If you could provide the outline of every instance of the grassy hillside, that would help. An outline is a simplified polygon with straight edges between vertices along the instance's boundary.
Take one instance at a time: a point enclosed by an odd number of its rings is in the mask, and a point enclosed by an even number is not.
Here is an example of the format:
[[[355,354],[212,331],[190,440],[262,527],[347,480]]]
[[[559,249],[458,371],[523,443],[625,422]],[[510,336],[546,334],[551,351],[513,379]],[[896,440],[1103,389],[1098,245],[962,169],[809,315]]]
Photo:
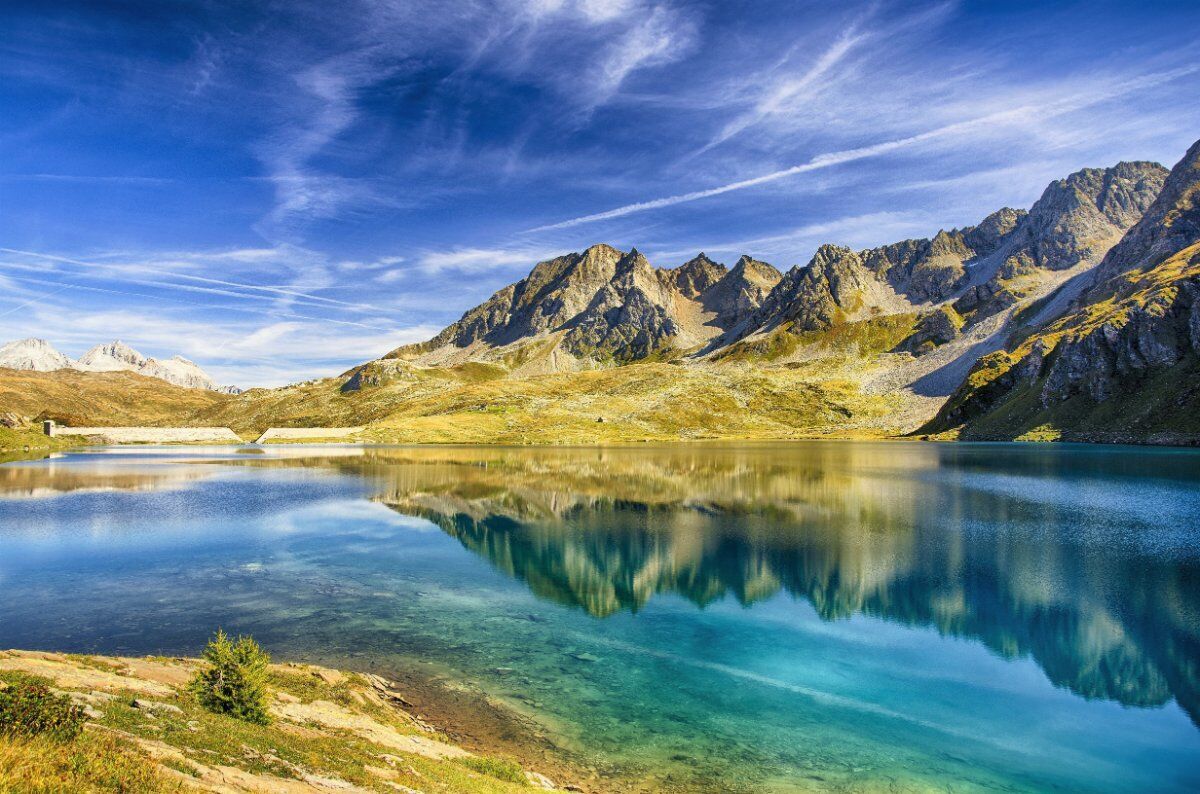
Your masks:
[[[502,377],[502,370],[484,372],[472,365],[448,369],[421,368],[395,363],[391,379],[350,392],[342,391],[342,379],[330,379],[278,390],[255,390],[200,412],[206,424],[227,424],[243,434],[271,426],[368,426],[364,438],[371,441],[495,443],[580,443],[699,438],[780,438],[880,432],[889,408],[883,398],[863,396],[853,383],[829,379],[817,382],[800,368],[751,365],[700,367],[658,362],[518,379]]]
[[[25,417],[54,419],[62,424],[82,426],[159,425],[178,424],[195,413],[229,400],[231,396],[200,389],[186,389],[158,379],[127,372],[107,372],[99,373],[64,370],[49,372],[22,371],[0,368],[0,412],[11,412]]]
[[[298,665],[272,665],[269,671],[271,725],[257,725],[205,710],[186,687],[199,665],[196,660],[156,658],[137,659],[10,651],[0,653],[0,688],[36,682],[66,693],[87,711],[84,733],[70,742],[38,735],[30,739],[0,732],[0,792],[167,792],[184,791],[389,792],[404,791],[500,793],[552,787],[547,778],[529,775],[512,760],[474,755],[447,740],[402,707],[403,698],[382,678]]]
[[[1084,394],[1078,394],[1060,403],[1047,407],[1042,404],[1040,394],[1044,378],[1016,389],[994,410],[977,418],[958,430],[957,437],[963,440],[1006,440],[1085,441],[1108,443],[1151,443],[1193,445],[1200,442],[1200,374],[1200,359],[1192,355],[1172,367],[1156,370],[1104,402],[1095,402]]]

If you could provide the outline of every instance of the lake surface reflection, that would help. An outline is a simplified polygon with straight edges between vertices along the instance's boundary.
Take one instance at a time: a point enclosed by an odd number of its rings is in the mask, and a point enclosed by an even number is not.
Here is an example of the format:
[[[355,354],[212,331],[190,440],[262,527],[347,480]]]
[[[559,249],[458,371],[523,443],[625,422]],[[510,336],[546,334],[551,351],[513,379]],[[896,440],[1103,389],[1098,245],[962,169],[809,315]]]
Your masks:
[[[221,448],[91,450],[54,459],[0,465],[0,646],[122,653],[196,653],[212,627],[252,632],[279,656],[385,671],[426,664],[519,710],[604,779],[648,788],[744,790],[852,789],[1197,790],[1200,777],[1200,454],[1189,451],[1057,446],[828,442],[593,449],[341,447],[274,448],[252,456]]]

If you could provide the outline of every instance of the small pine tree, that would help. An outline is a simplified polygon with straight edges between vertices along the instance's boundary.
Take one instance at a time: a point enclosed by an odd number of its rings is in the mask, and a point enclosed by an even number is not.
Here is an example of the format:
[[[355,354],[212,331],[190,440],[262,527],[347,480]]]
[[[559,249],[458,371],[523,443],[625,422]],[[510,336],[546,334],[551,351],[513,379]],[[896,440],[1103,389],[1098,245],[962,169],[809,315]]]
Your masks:
[[[239,636],[235,641],[219,629],[206,648],[203,657],[210,665],[197,673],[189,686],[203,707],[215,713],[224,714],[252,723],[265,725],[270,722],[267,678],[270,656],[249,636]]]

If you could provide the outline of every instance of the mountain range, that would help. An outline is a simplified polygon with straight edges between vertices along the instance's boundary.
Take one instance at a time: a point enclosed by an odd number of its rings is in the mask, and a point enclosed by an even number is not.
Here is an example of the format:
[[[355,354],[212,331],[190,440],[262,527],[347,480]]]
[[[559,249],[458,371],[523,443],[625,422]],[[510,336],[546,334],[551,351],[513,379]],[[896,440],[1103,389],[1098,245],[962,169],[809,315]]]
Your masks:
[[[60,352],[44,339],[29,338],[0,345],[0,368],[42,372],[49,372],[67,369],[89,372],[106,372],[127,371],[162,380],[177,386],[236,394],[241,391],[235,387],[221,387],[194,362],[177,355],[165,360],[147,357],[119,340],[107,344],[93,346],[76,361]]]
[[[275,389],[256,389],[207,403],[183,420],[255,432],[270,426],[365,426],[363,440],[537,443],[685,439],[885,436],[1200,443],[1200,194],[1200,145],[1197,141],[1174,168],[1138,161],[1081,170],[1050,183],[1028,211],[1003,207],[970,226],[866,249],[823,244],[807,263],[783,269],[746,254],[729,267],[702,253],[672,267],[655,267],[642,252],[600,244],[535,264],[525,278],[503,288],[426,342],[400,347],[337,376]],[[47,367],[64,365],[50,349],[35,357]],[[78,366],[124,358],[109,351]]]

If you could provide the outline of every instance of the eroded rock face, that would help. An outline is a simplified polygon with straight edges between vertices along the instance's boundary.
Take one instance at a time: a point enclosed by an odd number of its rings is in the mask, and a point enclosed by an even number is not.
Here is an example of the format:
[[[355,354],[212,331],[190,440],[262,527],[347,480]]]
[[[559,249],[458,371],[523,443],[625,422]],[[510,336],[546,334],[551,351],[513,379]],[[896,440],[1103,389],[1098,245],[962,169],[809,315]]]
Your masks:
[[[575,253],[538,263],[526,278],[495,293],[489,300],[465,313],[461,319],[447,328],[427,343],[393,351],[389,356],[394,357],[410,351],[420,352],[449,345],[464,348],[478,342],[501,345],[557,328],[587,308],[598,291],[613,278],[623,253],[609,246],[598,243],[580,254]]]
[[[428,342],[398,349],[388,357],[415,358],[437,351],[478,349],[482,352],[561,332],[560,349],[579,359],[626,361],[636,360],[670,348],[693,348],[717,333],[724,323],[735,321],[759,306],[781,274],[769,264],[744,256],[732,270],[702,254],[671,270],[656,269],[637,249],[625,254],[607,245],[594,245],[581,254],[571,254],[538,264],[526,279],[503,289]]]
[[[940,231],[933,239],[909,240],[860,252],[865,266],[883,277],[900,294],[915,302],[940,302],[952,296],[966,281],[968,267],[973,263],[995,252],[1026,215],[1025,211],[1003,208],[987,217],[976,226],[960,230]]]
[[[1200,353],[1200,277],[1193,277],[1150,299],[1145,305],[1130,309],[1126,316],[1108,321],[1079,337],[1066,339],[1055,348],[1053,357],[1038,375],[1045,374],[1045,382],[1040,393],[1041,404],[1046,408],[1081,393],[1098,403],[1108,401],[1123,383],[1130,383],[1155,370],[1174,366],[1190,352]],[[1196,258],[1196,266],[1200,269],[1200,253]]]
[[[1008,252],[999,272],[1003,277],[1011,277],[1030,267],[1058,270],[1069,268],[1088,258],[1095,258],[1107,251],[1108,241],[1124,232],[1137,222],[1162,189],[1168,171],[1156,162],[1123,162],[1109,169],[1084,169],[1050,185],[1032,208],[1014,240],[1015,250]]]
[[[786,325],[794,333],[823,330],[837,323],[858,318],[877,309],[898,310],[902,300],[875,272],[867,268],[859,254],[848,248],[824,244],[805,267],[793,267],[771,291],[751,317],[746,328],[751,331],[766,331]]]
[[[964,322],[962,317],[950,306],[943,306],[923,316],[912,334],[897,349],[919,355],[924,354],[941,345],[946,344],[958,337]]]
[[[1111,248],[1095,271],[1095,281],[1071,312],[1011,350],[984,358],[930,426],[935,430],[983,420],[1025,390],[1036,387],[1038,406],[1052,415],[1058,407],[1081,398],[1094,405],[1137,394],[1148,377],[1169,372],[1200,354],[1200,141],[1170,173],[1158,197],[1119,243]],[[1122,164],[1104,178],[1085,173],[1089,186],[1101,185],[1093,208],[1114,222],[1125,223],[1137,213],[1145,180],[1155,182],[1157,170],[1145,164]],[[1180,378],[1164,387],[1181,392],[1174,399],[1188,401],[1187,386]],[[1158,394],[1155,400],[1172,400],[1171,394]]]
[[[671,271],[675,286],[684,297],[692,299],[698,298],[723,278],[728,272],[724,265],[714,262],[701,252],[698,256]]]
[[[1097,270],[1092,297],[1103,295],[1106,281],[1135,269],[1147,270],[1200,239],[1200,141],[1196,141],[1165,180],[1157,200],[1145,212],[1142,218],[1130,230],[1105,256]]]
[[[779,271],[770,264],[743,255],[729,272],[698,297],[705,310],[715,314],[714,324],[723,329],[728,329],[745,321],[763,302],[782,277]]]
[[[668,309],[675,283],[669,277],[654,269],[641,253],[635,249],[618,262],[613,278],[596,293],[587,308],[572,319],[563,341],[563,348],[577,357],[599,356],[627,360],[645,357],[656,351],[669,347],[681,330]]]
[[[1061,271],[1089,262],[1095,264],[1139,219],[1160,193],[1168,172],[1159,164],[1147,162],[1123,162],[1109,169],[1084,169],[1052,183],[997,248],[989,261],[978,263],[982,273],[993,270],[987,279],[970,287],[954,304],[958,312],[972,315],[971,320],[976,322],[1006,309],[1028,295],[1038,271]]]

